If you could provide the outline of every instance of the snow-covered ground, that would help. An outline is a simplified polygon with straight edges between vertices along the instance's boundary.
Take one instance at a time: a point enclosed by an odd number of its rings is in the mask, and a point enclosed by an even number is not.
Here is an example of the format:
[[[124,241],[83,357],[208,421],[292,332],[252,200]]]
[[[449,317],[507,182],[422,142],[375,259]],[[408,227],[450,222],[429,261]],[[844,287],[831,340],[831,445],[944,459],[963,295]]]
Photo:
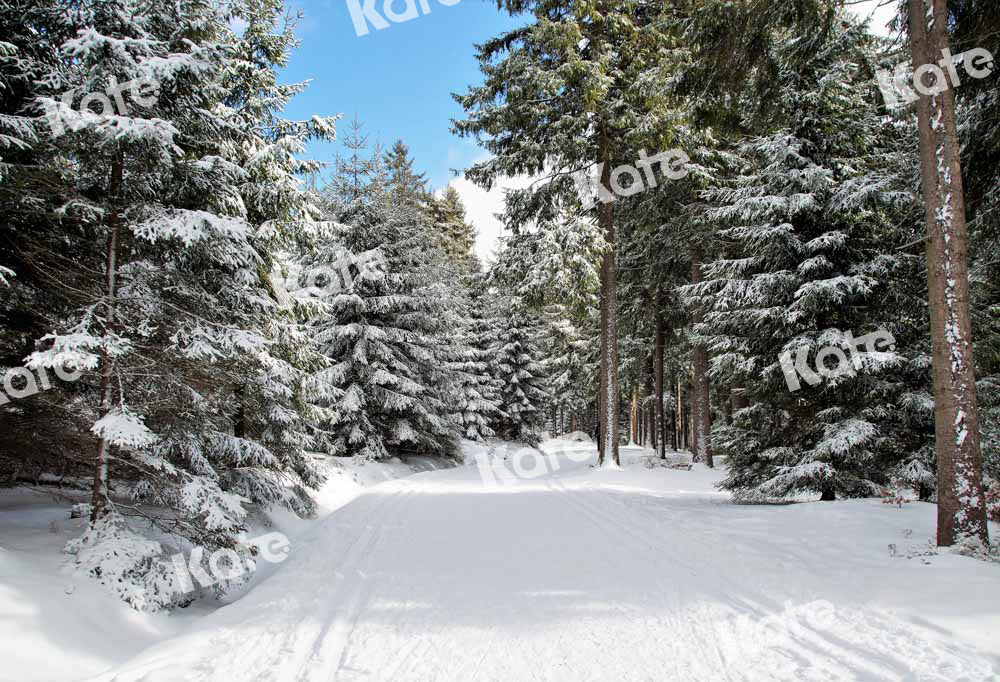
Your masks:
[[[125,661],[149,646],[186,630],[222,605],[239,599],[244,591],[228,595],[222,602],[204,601],[168,614],[143,614],[131,609],[90,578],[74,574],[66,565],[67,556],[62,553],[67,541],[82,534],[85,520],[68,518],[73,501],[84,501],[80,493],[63,492],[67,499],[55,499],[49,494],[24,489],[0,490],[0,682],[68,681],[96,674]],[[375,484],[448,465],[430,458],[414,458],[405,463],[395,459],[385,463],[357,464],[350,460],[331,465],[328,482],[317,495],[321,520]],[[289,512],[279,511],[270,514],[271,527],[294,539],[317,521],[302,521]],[[260,568],[245,590],[252,593],[255,585],[280,567],[259,561]]]
[[[367,488],[353,501],[295,537],[290,558],[236,602],[178,626],[175,633],[119,667],[93,678],[104,682],[406,680],[993,680],[1000,679],[1000,567],[950,553],[920,556],[933,534],[935,508],[918,502],[899,508],[868,500],[776,506],[736,506],[713,486],[722,474],[697,466],[691,471],[646,467],[639,452],[626,451],[623,471],[596,470],[581,460],[581,451],[549,441],[545,475],[511,485],[486,486],[476,466],[429,472]],[[20,618],[24,629],[59,628],[62,593],[51,588],[41,615]],[[127,617],[124,612],[87,615],[86,623]],[[65,643],[75,659],[90,640]],[[7,661],[8,643],[0,639],[0,660]],[[172,633],[140,632],[149,641]]]

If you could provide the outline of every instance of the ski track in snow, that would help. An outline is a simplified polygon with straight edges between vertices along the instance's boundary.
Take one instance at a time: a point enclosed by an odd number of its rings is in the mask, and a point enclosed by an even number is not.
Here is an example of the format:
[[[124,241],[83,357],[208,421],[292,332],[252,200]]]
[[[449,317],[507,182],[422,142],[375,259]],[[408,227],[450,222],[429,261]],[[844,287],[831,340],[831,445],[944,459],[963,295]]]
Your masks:
[[[944,553],[930,563],[889,557],[885,544],[899,541],[902,528],[916,528],[915,537],[932,531],[932,508],[924,504],[896,510],[872,500],[763,507],[734,506],[711,485],[720,475],[698,467],[692,472],[665,469],[605,471],[563,460],[560,471],[507,488],[486,489],[474,467],[429,472],[374,487],[299,538],[281,569],[241,600],[208,616],[184,634],[154,646],[120,668],[93,679],[103,682],[280,682],[496,680],[661,680],[734,682],[784,680],[1000,680],[1000,571],[995,566]],[[804,625],[788,640],[765,643],[734,627],[739,617],[749,615],[750,623],[817,600],[826,600],[836,608],[833,627],[820,631]]]

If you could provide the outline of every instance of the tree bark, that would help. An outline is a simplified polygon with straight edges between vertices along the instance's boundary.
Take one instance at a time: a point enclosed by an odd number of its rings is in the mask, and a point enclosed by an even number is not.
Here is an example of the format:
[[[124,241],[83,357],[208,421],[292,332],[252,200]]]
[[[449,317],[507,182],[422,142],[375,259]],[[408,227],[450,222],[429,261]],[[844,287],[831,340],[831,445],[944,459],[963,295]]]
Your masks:
[[[683,394],[683,379],[678,376],[677,385],[676,422],[677,438],[678,444],[676,449],[687,448],[688,444],[687,435],[687,428],[685,414]]]
[[[598,463],[603,466],[620,466],[619,445],[619,405],[618,362],[616,236],[613,203],[599,204],[599,221],[607,246],[602,260],[601,275],[601,397],[599,418],[601,422],[601,444]],[[612,161],[610,151],[610,137],[606,125],[603,121],[600,125],[599,162],[603,163],[601,181],[604,187],[611,187]]]
[[[655,320],[654,379],[654,399],[655,421],[654,428],[659,430],[660,436],[658,443],[659,447],[658,453],[661,458],[665,458],[666,442],[666,428],[664,410],[664,354],[665,336],[663,315],[657,299],[655,303],[656,309],[654,315]]]
[[[693,424],[696,460],[704,462],[710,468],[714,467],[711,439],[711,402],[710,383],[708,375],[708,353],[703,343],[695,343],[692,350],[693,362],[693,378],[692,411],[694,419]],[[691,259],[692,265],[691,280],[692,284],[700,284],[704,279],[702,269],[703,252],[701,245],[694,243],[691,248]],[[693,312],[693,324],[700,324],[703,320],[703,312],[699,305]]]
[[[638,386],[633,386],[630,408],[630,444],[636,444],[640,438],[638,436],[639,432],[639,393]]]
[[[988,546],[988,538],[978,421],[968,279],[968,240],[958,134],[956,124],[953,85],[936,65],[932,71],[935,84],[924,74],[922,81],[926,88],[942,91],[929,95],[918,92],[917,110],[922,190],[926,211],[929,302],[930,306],[935,406],[935,428],[938,475],[938,546],[950,546],[964,539],[975,539]],[[947,31],[948,10],[946,0],[910,0],[911,53],[915,74],[922,66],[936,64],[949,46]]]
[[[120,224],[120,212],[118,204],[123,174],[123,161],[120,154],[112,164],[109,194],[115,205],[110,215],[106,254],[106,323],[105,334],[112,334],[115,323],[116,313],[117,256]],[[110,506],[109,463],[109,453],[110,445],[105,437],[100,437],[95,462],[90,521],[92,525],[107,514]],[[110,413],[112,404],[114,363],[113,357],[105,346],[101,352],[100,401],[98,412],[100,418],[104,418]]]
[[[697,428],[698,422],[698,413],[699,404],[696,398],[694,382],[692,377],[692,381],[688,385],[688,412],[690,443],[693,462],[701,462],[699,442],[699,432]],[[692,376],[694,370],[692,366]]]

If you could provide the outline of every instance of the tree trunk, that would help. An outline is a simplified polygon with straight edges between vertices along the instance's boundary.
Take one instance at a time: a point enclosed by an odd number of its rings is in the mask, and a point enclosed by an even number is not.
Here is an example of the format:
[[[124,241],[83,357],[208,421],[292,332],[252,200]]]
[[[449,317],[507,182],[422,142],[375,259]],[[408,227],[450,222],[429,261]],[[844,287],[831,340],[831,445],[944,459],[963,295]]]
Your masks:
[[[671,409],[671,437],[672,451],[676,452],[680,450],[679,444],[678,433],[677,416],[675,411]]]
[[[924,74],[924,89],[942,90],[932,95],[919,94],[917,105],[922,190],[926,211],[929,302],[930,306],[935,406],[935,428],[938,475],[938,546],[950,546],[964,539],[976,539],[988,546],[988,537],[977,409],[968,280],[968,241],[959,145],[954,108],[954,93],[942,71],[934,66],[935,84],[930,84]],[[948,9],[944,0],[909,0],[913,70],[938,63],[949,46],[947,32]]]
[[[682,387],[682,379],[678,377],[677,382],[675,415],[677,439],[676,450],[685,449],[687,445],[685,435],[683,402]]]
[[[665,459],[666,439],[666,430],[664,410],[664,348],[665,338],[663,317],[657,299],[655,315],[655,325],[654,376],[654,399],[655,421],[654,428],[659,430],[660,436],[658,443],[660,457]]]
[[[630,445],[636,444],[639,439],[639,393],[638,386],[633,386],[630,409]]]
[[[703,343],[694,343],[692,352],[694,372],[693,376],[692,411],[694,418],[693,424],[696,460],[704,462],[710,468],[714,467],[711,439],[711,410],[710,383],[708,375],[708,353]],[[691,246],[692,271],[691,276],[691,284],[700,284],[703,280],[702,264],[703,254],[701,245],[696,243]],[[699,306],[693,311],[693,322],[698,325],[703,319],[703,312]]]
[[[618,370],[616,236],[613,203],[599,204],[599,220],[607,245],[602,261],[601,274],[601,394],[599,418],[601,422],[601,445],[599,455],[599,465],[620,467],[619,444],[619,399]],[[603,162],[601,181],[603,186],[611,187],[612,160],[610,153],[610,138],[605,123],[600,124],[600,145],[598,162]]]
[[[112,166],[109,196],[116,204],[110,216],[106,255],[106,334],[113,333],[117,309],[116,303],[117,263],[120,222],[120,212],[117,206],[122,182],[123,168],[123,160],[119,154]],[[91,525],[107,514],[110,506],[109,461],[109,444],[106,438],[100,437],[95,462],[91,509]],[[101,362],[99,418],[104,418],[110,413],[113,399],[113,384],[114,363],[113,356],[104,348],[101,352]]]
[[[687,396],[688,394],[688,410],[690,441],[693,462],[702,462],[699,444],[698,415],[699,404],[694,389],[694,383],[693,379],[688,385]]]

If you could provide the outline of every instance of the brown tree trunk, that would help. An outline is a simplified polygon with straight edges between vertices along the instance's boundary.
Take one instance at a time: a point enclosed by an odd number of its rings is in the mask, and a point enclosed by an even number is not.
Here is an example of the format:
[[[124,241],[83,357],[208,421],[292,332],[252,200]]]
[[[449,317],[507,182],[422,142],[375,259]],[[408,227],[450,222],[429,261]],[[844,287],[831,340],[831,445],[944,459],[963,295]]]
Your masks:
[[[655,322],[654,378],[654,399],[655,421],[654,428],[659,430],[660,434],[659,443],[659,454],[661,458],[665,458],[666,438],[666,430],[664,410],[664,361],[665,327],[658,300],[656,301]]]
[[[620,466],[619,445],[619,399],[618,370],[616,236],[613,203],[599,204],[599,222],[608,247],[602,258],[600,310],[601,316],[601,360],[600,401],[601,443],[598,462],[602,466]],[[604,187],[611,187],[612,161],[610,151],[610,138],[606,125],[601,123],[600,135],[599,162],[603,162],[601,181]]]
[[[933,358],[936,452],[938,472],[938,546],[950,546],[968,537],[988,545],[988,539],[976,397],[968,277],[968,241],[959,143],[956,125],[953,89],[944,73],[936,67],[933,85],[924,73],[923,85],[941,91],[931,95],[919,94],[917,105],[922,190],[926,211],[929,296]],[[947,31],[948,10],[946,0],[909,0],[913,70],[938,62],[949,45]]]
[[[693,364],[693,391],[691,401],[694,420],[693,424],[696,460],[704,462],[710,468],[714,467],[711,439],[711,412],[710,383],[708,375],[708,353],[703,343],[695,343],[692,350]],[[692,270],[691,277],[692,284],[700,283],[704,280],[702,269],[703,252],[700,244],[692,244],[691,251]],[[698,325],[703,319],[703,312],[699,307],[693,311],[693,322]]]
[[[639,410],[639,393],[638,386],[633,386],[630,408],[630,444],[636,444],[639,439],[639,421],[640,417]]]
[[[678,449],[686,449],[688,445],[686,419],[686,411],[684,408],[683,383],[683,379],[678,376],[677,386],[676,423],[678,439]]]
[[[696,398],[693,379],[688,385],[687,389],[688,409],[688,425],[690,437],[690,448],[694,462],[701,462],[699,443],[699,432],[697,428],[698,420],[698,413],[699,404]]]
[[[655,386],[655,369],[654,365],[655,361],[655,348],[650,350],[646,357],[645,369],[644,392],[646,397],[642,408],[644,429],[643,430],[643,443],[644,447],[648,445],[655,451],[656,450],[657,436],[655,429],[655,414],[653,401],[648,398],[654,398]]]
[[[123,169],[123,161],[120,154],[112,165],[109,195],[116,205],[111,213],[108,225],[109,229],[106,252],[106,334],[113,333],[117,311],[116,298],[117,271],[118,267],[117,254],[119,245],[120,213],[117,204],[122,183]],[[110,505],[109,460],[110,445],[105,437],[100,437],[96,454],[91,507],[91,524],[95,523],[107,513]],[[98,413],[100,418],[107,416],[112,409],[114,361],[110,353],[105,349],[101,353],[100,398]]]

